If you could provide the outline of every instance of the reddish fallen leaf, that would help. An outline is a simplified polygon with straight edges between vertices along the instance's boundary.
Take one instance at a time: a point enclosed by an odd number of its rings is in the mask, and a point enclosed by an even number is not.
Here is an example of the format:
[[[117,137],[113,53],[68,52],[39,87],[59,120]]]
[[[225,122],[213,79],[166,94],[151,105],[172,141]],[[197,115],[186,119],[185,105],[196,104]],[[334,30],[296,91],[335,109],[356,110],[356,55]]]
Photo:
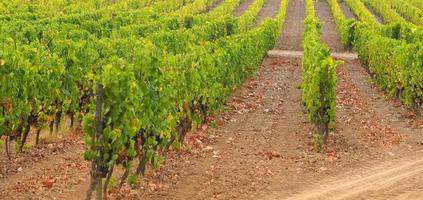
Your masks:
[[[52,188],[54,184],[54,180],[47,180],[42,182],[44,188],[45,187],[49,189],[51,189]]]
[[[270,160],[274,158],[274,157],[276,158],[280,158],[281,156],[280,154],[272,150],[266,150],[268,151],[263,151],[262,154],[268,158]]]
[[[223,125],[225,121],[223,119],[219,119],[217,122],[218,125],[221,126]]]

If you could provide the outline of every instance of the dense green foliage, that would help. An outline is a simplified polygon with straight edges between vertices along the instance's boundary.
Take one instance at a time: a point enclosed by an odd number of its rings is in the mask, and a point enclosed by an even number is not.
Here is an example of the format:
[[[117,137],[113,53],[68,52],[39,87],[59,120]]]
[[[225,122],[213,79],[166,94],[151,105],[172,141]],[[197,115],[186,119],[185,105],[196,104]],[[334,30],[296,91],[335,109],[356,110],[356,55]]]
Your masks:
[[[374,17],[372,14],[361,1],[362,0],[344,0],[347,5],[348,5],[358,18],[359,20],[370,25],[379,25],[379,23]]]
[[[386,0],[362,0],[365,4],[372,8],[383,18],[385,23],[391,23],[398,22],[405,23],[407,22],[384,1]]]
[[[339,0],[328,0],[333,17],[337,23],[337,28],[338,32],[340,35],[341,40],[344,47],[351,50],[353,48],[354,34],[354,28],[353,28],[355,21],[354,19],[345,19],[345,17],[338,3],[336,2]],[[362,11],[356,12],[358,13],[366,13],[368,12]],[[356,10],[358,10],[359,6],[356,6]],[[370,22],[373,23],[375,22]]]
[[[185,5],[192,5],[193,0],[166,1],[162,0],[154,1],[147,0],[143,1],[139,0],[130,1],[128,0],[113,4],[109,1],[98,4],[99,1],[95,0],[89,0],[82,3],[78,1],[65,3],[65,7],[61,9],[56,7],[59,11],[53,16],[50,14],[54,12],[42,11],[39,9],[34,9],[34,7],[43,7],[41,10],[44,10],[44,4],[51,5],[55,5],[46,3],[38,4],[35,1],[31,3],[29,2],[25,4],[20,4],[21,11],[13,11],[13,13],[1,15],[0,19],[5,22],[23,20],[29,23],[35,23],[40,22],[40,23],[52,21],[59,22],[80,22],[88,20],[109,20],[113,18],[119,18],[128,20],[135,19],[145,16],[153,16],[160,17],[160,14],[165,13],[171,13]],[[56,3],[60,1],[53,1]],[[88,3],[91,6],[87,6]]]
[[[238,31],[245,31],[251,29],[254,24],[250,22],[255,22],[258,15],[265,2],[265,0],[255,0],[253,4],[249,7],[252,7],[244,13],[242,17],[240,19],[237,27]]]
[[[423,11],[423,0],[409,0],[409,3],[414,6],[418,8],[422,11]]]
[[[423,26],[423,11],[414,6],[408,2],[403,0],[388,0],[387,3],[389,5],[405,18],[411,22],[417,25]]]
[[[322,151],[330,130],[330,129],[334,128],[335,121],[336,101],[336,72],[335,68],[337,64],[331,57],[329,47],[320,41],[321,31],[321,25],[315,14],[313,0],[306,0],[306,9],[305,30],[303,44],[304,54],[302,62],[303,75],[302,76],[302,84],[303,100],[307,108],[310,120],[317,126],[316,141],[316,147],[318,151]]]
[[[414,109],[419,116],[422,112],[423,98],[423,40],[421,40],[421,32],[401,22],[396,22],[390,25],[376,27],[360,22],[349,23],[341,13],[337,0],[333,0],[329,2],[339,31],[340,30],[354,34],[341,34],[344,40],[349,40],[353,38],[352,44],[359,55],[360,60],[366,65],[369,72],[374,78],[380,87],[384,89],[390,96],[396,96],[401,99],[404,104]],[[354,11],[359,9],[352,4],[349,4]]]
[[[5,130],[0,134],[9,136],[13,140],[17,140],[21,150],[31,126],[41,128],[48,122],[51,127],[54,120],[59,121],[62,114],[70,114],[72,118],[76,115],[86,113],[87,106],[92,96],[93,75],[99,66],[111,60],[113,53],[118,57],[126,52],[113,52],[113,50],[125,44],[128,40],[114,38],[99,38],[102,34],[92,30],[75,29],[76,25],[54,20],[30,25],[24,23],[12,23],[2,26],[2,30],[7,30],[0,35],[3,47],[0,53],[4,72],[1,81],[3,91],[0,100],[3,104],[0,129]],[[175,15],[185,10],[184,7],[189,7],[199,3],[186,4],[179,1],[174,1],[180,3],[181,11],[174,11]],[[33,73],[34,78],[29,78],[29,72]],[[155,4],[151,7],[164,6],[161,4]],[[105,26],[112,30],[115,26]],[[135,40],[136,34],[129,37]],[[192,9],[188,12],[199,12]],[[48,83],[52,88],[43,85]],[[43,70],[43,66],[51,68]],[[14,92],[6,92],[11,89]]]
[[[388,36],[393,38],[406,40],[407,42],[412,43],[418,42],[423,40],[423,27],[415,25],[407,21],[402,17],[393,9],[389,5],[390,0],[386,1],[376,0],[362,0],[365,2],[384,18],[384,20],[387,24],[387,26],[382,26],[378,27],[381,31],[381,33]]]

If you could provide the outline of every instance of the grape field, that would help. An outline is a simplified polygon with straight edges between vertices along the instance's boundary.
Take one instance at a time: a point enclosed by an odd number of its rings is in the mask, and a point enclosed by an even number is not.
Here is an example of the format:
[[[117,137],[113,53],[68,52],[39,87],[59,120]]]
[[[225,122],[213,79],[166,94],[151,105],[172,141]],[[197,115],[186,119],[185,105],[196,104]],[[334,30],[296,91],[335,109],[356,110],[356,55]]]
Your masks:
[[[423,199],[423,0],[128,0],[0,0],[0,141],[0,199],[328,199]]]

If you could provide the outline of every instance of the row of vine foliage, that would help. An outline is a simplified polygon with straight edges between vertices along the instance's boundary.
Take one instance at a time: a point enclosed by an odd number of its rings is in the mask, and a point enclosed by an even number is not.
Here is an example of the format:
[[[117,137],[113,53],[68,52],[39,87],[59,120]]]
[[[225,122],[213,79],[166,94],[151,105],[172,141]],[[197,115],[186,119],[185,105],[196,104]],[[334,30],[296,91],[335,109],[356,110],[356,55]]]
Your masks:
[[[410,23],[406,21],[392,9],[384,1],[374,0],[366,0],[364,1],[368,6],[372,8],[383,17],[387,24],[385,25],[380,24],[366,7],[364,3],[359,0],[344,0],[361,22],[367,24],[371,27],[378,29],[380,34],[398,39],[404,40],[409,43],[419,42],[423,40],[423,28]],[[344,18],[342,11],[337,14],[333,11],[335,18],[339,17]],[[338,30],[343,25],[338,25]],[[350,38],[350,42],[354,39]],[[346,32],[341,31],[342,34]]]
[[[0,39],[2,46],[0,53],[1,76],[0,113],[0,136],[5,138],[7,155],[9,156],[10,145],[14,140],[18,151],[22,151],[32,128],[36,129],[36,140],[38,144],[41,129],[48,125],[52,133],[54,123],[57,132],[62,115],[70,115],[71,127],[75,118],[79,119],[86,114],[93,97],[93,78],[98,68],[107,62],[109,58],[115,56],[122,57],[123,52],[113,52],[113,49],[118,49],[139,36],[135,34],[123,39],[119,36],[101,37],[103,29],[93,29],[84,25],[92,24],[100,16],[85,14],[75,14],[68,16],[59,16],[48,19],[35,20],[17,17],[13,15],[6,14],[0,19],[4,22],[1,27]],[[218,13],[210,12],[206,14],[201,14],[213,0],[190,1],[174,0],[164,3],[159,1],[149,4],[139,9],[146,12],[135,12],[129,16],[138,16],[140,21],[130,21],[131,24],[149,21],[156,16],[164,15],[160,10],[171,11],[171,18],[185,19],[188,14],[197,13],[200,18],[213,18],[213,16],[231,12],[227,9],[218,9],[223,11]],[[123,20],[119,17],[108,17],[115,14],[113,10],[109,10],[109,15],[101,14],[103,20],[98,20],[99,24],[126,24],[127,20]],[[114,26],[105,26],[114,32],[120,32],[121,28],[115,31]],[[161,30],[157,29],[152,36],[164,34]],[[157,13],[147,12],[155,9]],[[20,13],[25,17],[29,13]],[[126,19],[125,14],[119,13]],[[201,26],[203,24],[199,23],[195,25]],[[186,28],[181,25],[179,29]],[[90,22],[86,24],[81,22]]]
[[[241,17],[230,16],[242,0],[226,0],[211,11],[211,7],[218,0],[146,0],[136,4],[123,0],[103,7],[90,1],[85,4],[96,7],[85,12],[77,3],[69,5],[65,2],[54,4],[65,9],[62,14],[52,15],[31,1],[27,7],[19,7],[19,13],[0,13],[0,41],[3,47],[0,51],[0,96],[0,136],[17,143],[19,150],[23,148],[32,128],[36,128],[37,133],[46,126],[58,125],[63,115],[69,115],[72,121],[83,118],[87,149],[83,157],[92,161],[93,182],[87,195],[89,199],[95,186],[100,197],[106,193],[115,166],[124,166],[125,172],[119,184],[123,184],[129,176],[134,177],[144,173],[149,162],[156,167],[163,162],[166,150],[181,143],[193,124],[207,122],[207,116],[219,109],[231,92],[247,78],[252,76],[269,49],[273,47],[281,31],[289,1],[282,1],[278,14],[274,19],[265,21],[255,28],[257,16],[264,4],[264,0],[256,0]]]
[[[239,86],[244,80],[252,76],[270,48],[272,48],[280,35],[285,16],[288,1],[282,1],[278,14],[274,19],[267,19],[256,28],[249,30],[243,27],[253,27],[240,18],[233,24],[227,27],[230,33],[220,38],[191,45],[189,50],[177,51],[170,53],[163,49],[159,48],[151,41],[146,40],[141,43],[134,41],[136,45],[131,45],[123,52],[130,52],[124,59],[116,57],[110,60],[97,71],[94,80],[96,87],[94,91],[98,96],[98,100],[91,104],[90,112],[83,118],[84,129],[87,134],[87,142],[88,148],[85,154],[86,159],[92,160],[92,179],[91,190],[101,187],[102,180],[106,180],[102,189],[106,191],[115,166],[119,165],[125,167],[125,172],[121,178],[120,186],[129,177],[136,177],[144,173],[149,163],[158,167],[164,159],[164,154],[170,147],[180,144],[195,122],[206,123],[209,114],[217,111],[226,100],[235,87]],[[247,11],[245,17],[250,18],[252,12],[255,16],[263,5],[260,1],[252,5],[251,10]]]
[[[421,10],[423,10],[423,1],[421,0],[409,0],[408,2],[412,5],[420,9]]]
[[[162,80],[160,75],[154,73],[171,64],[176,68],[185,65],[187,73],[195,62],[184,57],[195,59],[189,52],[194,52],[203,45],[211,46],[212,42],[222,37],[245,32],[248,29],[236,27],[252,27],[255,21],[245,21],[255,16],[263,5],[262,1],[255,2],[244,15],[237,18],[229,16],[241,1],[237,0],[230,0],[226,1],[212,11],[202,14],[214,0],[204,0],[192,2],[176,0],[166,2],[172,5],[178,1],[180,6],[173,6],[176,10],[163,20],[176,22],[176,27],[172,23],[167,26],[161,26],[151,30],[148,36],[144,37],[135,31],[131,31],[122,38],[121,30],[115,26],[107,26],[113,34],[102,34],[104,29],[92,29],[82,25],[78,22],[95,21],[87,15],[78,14],[78,20],[58,20],[54,18],[49,21],[29,21],[25,19],[6,19],[8,25],[0,27],[6,31],[0,37],[3,48],[0,52],[0,72],[5,75],[1,77],[1,107],[0,124],[1,136],[6,138],[6,143],[17,140],[18,148],[22,149],[30,132],[31,127],[35,127],[38,139],[40,130],[47,124],[58,123],[63,114],[69,114],[72,120],[74,116],[78,117],[87,115],[95,103],[94,94],[97,78],[103,69],[110,71],[116,70],[117,78],[120,74],[131,73],[142,74],[152,79],[138,85],[146,86],[146,94],[139,93],[139,97],[150,98],[151,105],[141,108],[150,113],[141,121],[152,125],[144,129],[144,133],[155,134],[158,127],[169,126],[168,121],[174,121],[181,116],[175,114],[175,119],[163,118],[161,105],[166,105],[167,96],[156,96],[157,92],[163,93],[162,88],[151,88]],[[149,11],[143,14],[136,12],[135,16],[142,16],[139,22],[130,21],[130,25],[119,18],[106,18],[100,23],[111,24],[124,24],[129,27],[146,20],[149,24],[150,18],[158,15],[162,12],[158,12],[152,16],[148,16]],[[204,121],[207,108],[196,101],[191,108],[187,108],[186,104],[173,108],[173,112],[178,109],[186,109],[196,113],[200,110]],[[185,115],[183,120],[179,120],[176,132],[186,132],[191,125],[192,118],[198,117]],[[157,59],[156,55],[149,54],[150,47],[161,59],[162,66],[155,65],[148,61]],[[123,70],[124,63],[139,67],[139,71]],[[117,157],[111,156],[110,158],[120,160],[126,159],[124,155],[134,153],[126,150]],[[140,10],[152,10],[164,4],[157,3]],[[120,93],[132,87],[122,89],[118,84],[112,91]],[[142,142],[131,144],[140,149],[144,144],[147,137]],[[143,162],[153,159],[149,156],[152,151],[148,151]],[[191,83],[182,82],[172,87],[177,88]],[[174,74],[175,81],[180,80],[178,76],[184,74],[180,70],[181,74]],[[84,155],[88,160],[92,156],[89,151]],[[160,157],[155,157],[153,163],[160,163]],[[115,96],[102,97],[106,102]],[[180,95],[171,91],[166,95]],[[194,9],[193,5],[205,5]],[[102,171],[114,171],[103,167]],[[174,135],[173,140],[182,140]],[[172,142],[167,142],[167,149]],[[155,119],[164,121],[156,123]],[[140,168],[138,173],[146,170]],[[157,150],[157,144],[152,148]],[[145,167],[146,163],[138,166]],[[121,105],[127,101],[120,101]],[[124,31],[131,30],[125,27]],[[6,144],[7,153],[9,144]],[[15,26],[18,22],[21,26]],[[186,26],[188,20],[190,25]],[[170,73],[167,78],[172,77]],[[122,164],[123,160],[117,163]]]
[[[414,28],[409,25],[402,22],[396,22],[386,25],[380,25],[376,26],[372,24],[364,22],[351,20],[346,20],[336,0],[328,0],[339,31],[345,45],[351,45],[357,52],[361,61],[366,67],[368,71],[382,89],[386,91],[389,96],[393,97],[397,97],[407,106],[414,110],[417,116],[421,117],[422,113],[423,97],[423,42],[420,28]],[[354,4],[348,2],[352,0],[347,1],[354,12],[362,9]]]
[[[304,54],[302,62],[303,75],[302,76],[302,84],[303,100],[308,112],[309,118],[316,126],[315,142],[316,150],[323,151],[324,145],[326,142],[330,130],[334,128],[336,105],[336,66],[338,63],[333,60],[330,55],[330,51],[329,47],[320,41],[321,31],[321,24],[315,14],[313,0],[306,0],[306,11],[305,28],[303,44]]]
[[[411,4],[407,1],[401,0],[388,0],[387,2],[390,6],[390,7],[394,9],[405,18],[409,21],[416,25],[423,26],[423,10],[420,9]],[[421,1],[422,3],[423,5],[423,1]]]

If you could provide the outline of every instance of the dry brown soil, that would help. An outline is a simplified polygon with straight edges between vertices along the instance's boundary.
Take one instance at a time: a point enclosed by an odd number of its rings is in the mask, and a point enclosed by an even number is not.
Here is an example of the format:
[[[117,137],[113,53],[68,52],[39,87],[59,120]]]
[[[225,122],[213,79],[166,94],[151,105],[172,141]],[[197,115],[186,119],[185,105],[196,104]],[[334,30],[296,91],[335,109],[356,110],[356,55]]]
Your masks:
[[[236,17],[238,17],[242,15],[254,1],[252,0],[244,0],[235,10],[233,14]]]
[[[347,19],[351,19],[352,18],[357,20],[357,17],[356,16],[348,6],[345,2],[346,1],[341,1],[343,2],[339,2],[339,4],[344,14]]]

